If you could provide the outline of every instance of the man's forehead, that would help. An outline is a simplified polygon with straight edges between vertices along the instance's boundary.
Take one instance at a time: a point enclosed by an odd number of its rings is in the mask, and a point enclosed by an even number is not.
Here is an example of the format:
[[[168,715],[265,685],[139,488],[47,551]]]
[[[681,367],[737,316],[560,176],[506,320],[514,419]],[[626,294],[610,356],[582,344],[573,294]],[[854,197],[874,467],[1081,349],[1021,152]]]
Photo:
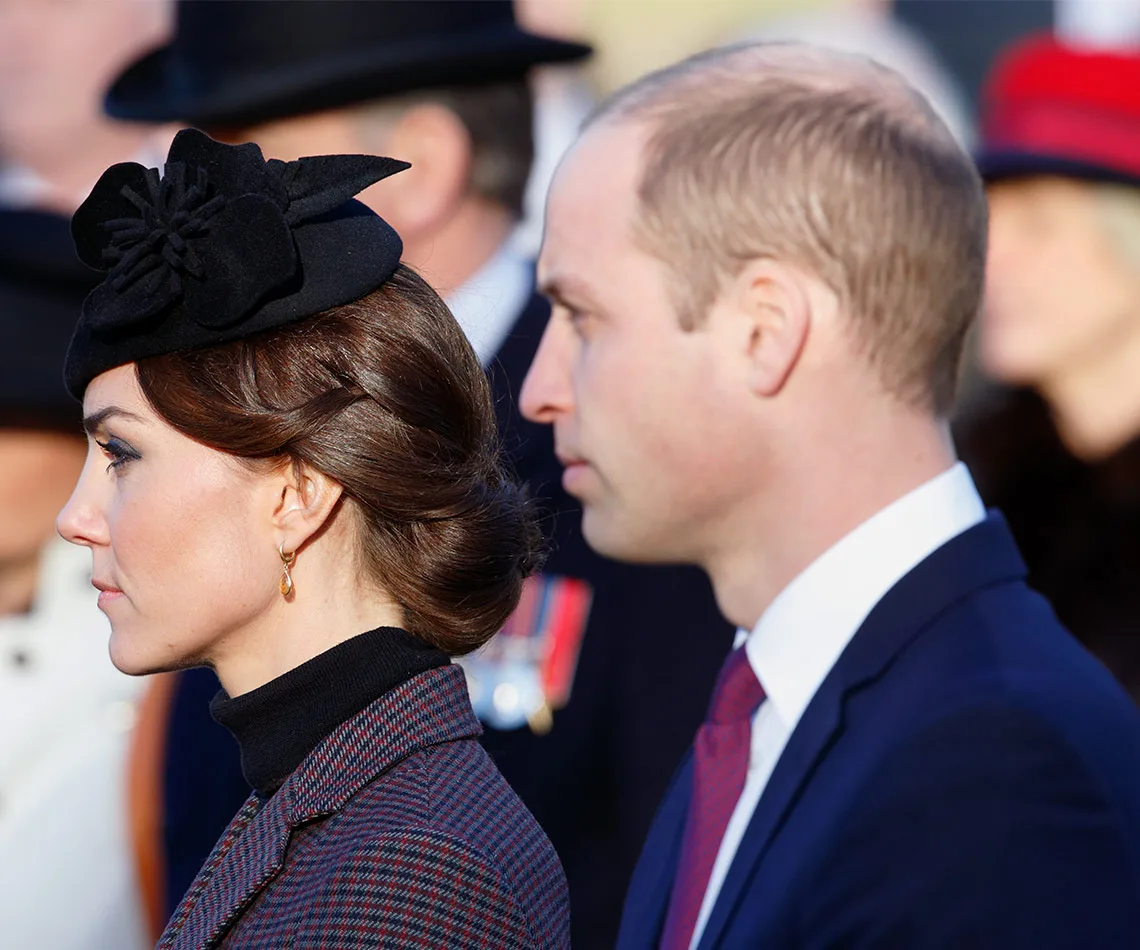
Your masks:
[[[569,191],[599,196],[616,192],[629,196],[634,192],[639,178],[645,135],[640,125],[610,120],[603,120],[588,128],[565,155],[553,180],[553,195]]]
[[[561,164],[552,184],[546,213],[544,240],[539,266],[541,271],[555,260],[586,250],[596,250],[625,240],[630,236],[640,171],[641,137],[631,127],[608,123],[601,123],[589,129],[573,147]]]

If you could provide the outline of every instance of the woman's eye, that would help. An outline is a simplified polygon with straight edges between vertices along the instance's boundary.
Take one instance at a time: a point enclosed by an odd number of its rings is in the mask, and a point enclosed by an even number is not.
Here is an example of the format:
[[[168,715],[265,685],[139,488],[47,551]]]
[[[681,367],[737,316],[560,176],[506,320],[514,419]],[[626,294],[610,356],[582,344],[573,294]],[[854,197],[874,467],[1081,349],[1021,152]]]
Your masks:
[[[110,460],[107,471],[120,468],[128,462],[139,458],[138,452],[117,438],[109,438],[106,442],[96,440],[96,443]]]

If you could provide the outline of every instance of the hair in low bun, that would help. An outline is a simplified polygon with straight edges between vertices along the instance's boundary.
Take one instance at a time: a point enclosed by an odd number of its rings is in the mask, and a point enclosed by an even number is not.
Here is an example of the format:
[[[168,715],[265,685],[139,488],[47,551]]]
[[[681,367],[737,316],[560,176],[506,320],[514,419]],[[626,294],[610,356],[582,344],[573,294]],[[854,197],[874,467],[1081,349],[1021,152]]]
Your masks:
[[[531,502],[503,467],[489,382],[468,342],[440,297],[415,273],[403,265],[387,283],[360,300],[306,320],[239,341],[140,361],[136,368],[142,391],[158,413],[183,434],[214,448],[247,459],[278,459],[307,464],[341,483],[359,518],[360,564],[404,609],[409,630],[454,656],[476,649],[499,630],[518,602],[523,580],[541,562],[541,537]]]

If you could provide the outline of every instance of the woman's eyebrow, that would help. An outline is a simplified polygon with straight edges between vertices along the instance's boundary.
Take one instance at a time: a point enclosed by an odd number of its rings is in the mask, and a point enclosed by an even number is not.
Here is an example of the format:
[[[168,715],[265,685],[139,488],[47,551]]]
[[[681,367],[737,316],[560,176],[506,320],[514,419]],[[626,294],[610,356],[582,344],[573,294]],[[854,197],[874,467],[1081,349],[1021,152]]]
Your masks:
[[[117,406],[110,405],[84,418],[83,423],[84,431],[90,435],[97,431],[109,418],[117,416],[135,421],[144,425],[148,424],[147,420],[136,414]]]

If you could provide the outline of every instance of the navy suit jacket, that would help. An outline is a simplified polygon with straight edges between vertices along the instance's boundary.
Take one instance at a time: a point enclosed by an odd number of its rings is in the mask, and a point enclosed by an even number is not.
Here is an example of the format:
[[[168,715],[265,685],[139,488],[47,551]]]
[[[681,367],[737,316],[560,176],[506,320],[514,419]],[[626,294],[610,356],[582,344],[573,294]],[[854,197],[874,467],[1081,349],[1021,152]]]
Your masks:
[[[807,948],[967,948],[1109,950],[1140,947],[1140,714],[1117,683],[1059,624],[1047,602],[1026,587],[1024,566],[1002,517],[995,516],[944,545],[909,574],[877,604],[814,696],[777,763],[726,877],[698,948]],[[619,940],[620,950],[657,947],[673,882],[692,779],[691,759],[683,763],[655,820],[628,893]]]

